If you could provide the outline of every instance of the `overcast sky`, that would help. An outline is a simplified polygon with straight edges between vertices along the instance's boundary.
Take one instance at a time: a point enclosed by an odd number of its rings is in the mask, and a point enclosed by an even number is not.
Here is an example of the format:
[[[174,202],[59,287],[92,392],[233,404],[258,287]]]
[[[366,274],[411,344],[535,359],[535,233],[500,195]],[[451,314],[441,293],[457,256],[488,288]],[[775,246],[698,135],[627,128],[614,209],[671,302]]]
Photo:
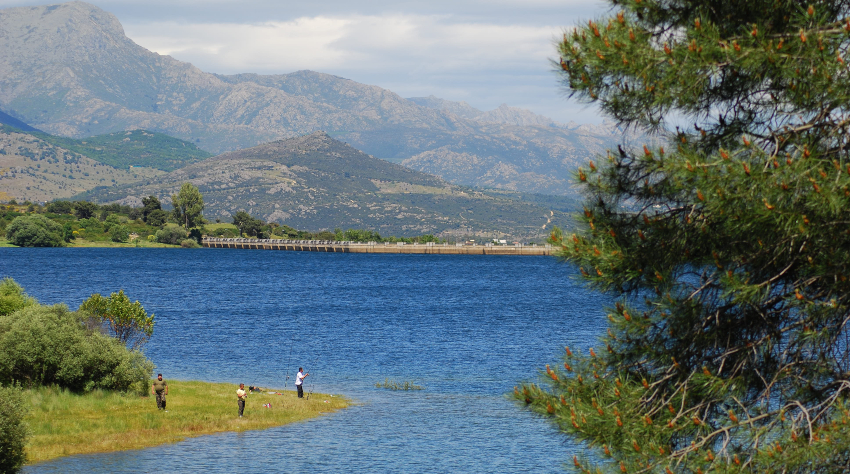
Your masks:
[[[573,0],[425,0],[421,1],[269,0],[97,0],[89,2],[116,15],[130,38],[147,49],[192,63],[204,71],[225,74],[247,72],[278,74],[306,69],[338,75],[358,82],[380,86],[406,97],[435,96],[449,100],[464,101],[481,110],[491,110],[503,103],[528,109],[562,122],[597,123],[603,119],[594,109],[565,98],[548,61],[555,57],[554,41],[566,28],[602,14],[609,8],[604,2]],[[0,8],[53,3],[44,1],[0,0]]]

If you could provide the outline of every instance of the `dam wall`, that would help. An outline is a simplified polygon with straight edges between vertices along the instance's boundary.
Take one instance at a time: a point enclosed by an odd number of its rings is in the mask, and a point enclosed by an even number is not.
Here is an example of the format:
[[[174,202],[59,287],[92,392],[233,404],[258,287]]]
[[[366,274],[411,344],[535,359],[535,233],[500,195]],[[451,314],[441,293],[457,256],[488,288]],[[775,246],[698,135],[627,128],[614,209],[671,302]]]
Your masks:
[[[306,240],[257,239],[243,238],[215,238],[205,237],[202,241],[202,247],[209,248],[244,249],[351,253],[428,254],[455,255],[508,255],[547,256],[551,255],[554,249],[550,244],[540,245],[525,245],[515,244],[511,245],[481,244],[471,245],[465,244],[425,243],[389,243]]]

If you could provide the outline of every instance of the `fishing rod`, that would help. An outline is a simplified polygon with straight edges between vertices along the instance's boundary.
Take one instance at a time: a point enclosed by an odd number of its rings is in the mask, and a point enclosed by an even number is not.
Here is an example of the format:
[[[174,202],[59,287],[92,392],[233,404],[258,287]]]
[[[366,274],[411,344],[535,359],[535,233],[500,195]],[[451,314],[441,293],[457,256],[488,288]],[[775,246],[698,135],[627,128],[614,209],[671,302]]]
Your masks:
[[[293,344],[291,339],[289,345],[290,346],[289,357],[287,361],[287,363],[285,371],[285,382],[284,387],[286,390],[287,384],[288,379],[289,381],[290,376],[289,376],[291,368],[292,348]]]
[[[311,379],[310,384],[310,390],[306,398],[309,400],[311,395],[312,395],[314,387],[314,385],[312,381],[314,379]],[[317,355],[316,358],[313,363],[312,366],[315,367],[319,357],[319,355]]]

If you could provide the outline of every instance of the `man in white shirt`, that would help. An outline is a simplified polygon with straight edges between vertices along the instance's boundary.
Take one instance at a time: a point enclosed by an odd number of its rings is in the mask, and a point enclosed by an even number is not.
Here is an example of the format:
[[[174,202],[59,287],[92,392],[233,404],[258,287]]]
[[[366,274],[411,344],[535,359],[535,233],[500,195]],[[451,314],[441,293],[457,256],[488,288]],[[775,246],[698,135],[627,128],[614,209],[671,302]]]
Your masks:
[[[299,367],[298,374],[297,372],[295,384],[297,389],[298,398],[303,398],[303,379],[309,375],[309,373],[305,374],[303,372],[303,368]]]

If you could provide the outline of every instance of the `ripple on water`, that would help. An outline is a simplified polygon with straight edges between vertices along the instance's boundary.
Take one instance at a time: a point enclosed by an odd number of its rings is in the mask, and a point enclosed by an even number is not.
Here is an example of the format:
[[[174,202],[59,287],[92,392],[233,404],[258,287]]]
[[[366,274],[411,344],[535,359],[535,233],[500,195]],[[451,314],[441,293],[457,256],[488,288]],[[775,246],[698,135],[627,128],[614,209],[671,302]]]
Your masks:
[[[361,404],[319,419],[258,432],[217,434],[139,451],[70,457],[25,468],[27,473],[78,472],[156,472],[163,466],[189,472],[211,471],[294,470],[305,472],[467,472],[471,473],[558,472],[575,449],[552,426],[515,406],[505,397],[519,381],[535,379],[538,369],[559,359],[564,343],[584,349],[594,342],[603,325],[605,297],[589,292],[572,280],[572,269],[547,257],[519,257],[333,254],[221,250],[123,249],[0,249],[0,276],[12,276],[42,303],[65,302],[74,308],[91,294],[123,290],[156,315],[155,334],[145,351],[170,380],[199,379],[280,387],[299,365],[311,372],[307,391],[342,393]],[[424,391],[398,392],[375,388],[374,384],[387,378],[424,385]]]

